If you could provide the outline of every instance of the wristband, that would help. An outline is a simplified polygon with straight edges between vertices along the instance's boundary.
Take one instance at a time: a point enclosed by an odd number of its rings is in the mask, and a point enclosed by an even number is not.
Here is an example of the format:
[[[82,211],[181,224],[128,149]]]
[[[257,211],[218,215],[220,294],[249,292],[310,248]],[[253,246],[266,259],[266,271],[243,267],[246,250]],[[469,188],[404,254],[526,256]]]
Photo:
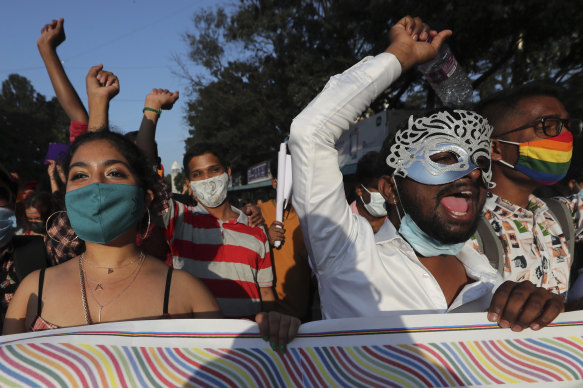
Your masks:
[[[152,108],[148,107],[144,107],[143,109],[143,113],[145,113],[145,111],[151,111],[156,113],[159,118],[161,114],[161,110],[159,110]]]

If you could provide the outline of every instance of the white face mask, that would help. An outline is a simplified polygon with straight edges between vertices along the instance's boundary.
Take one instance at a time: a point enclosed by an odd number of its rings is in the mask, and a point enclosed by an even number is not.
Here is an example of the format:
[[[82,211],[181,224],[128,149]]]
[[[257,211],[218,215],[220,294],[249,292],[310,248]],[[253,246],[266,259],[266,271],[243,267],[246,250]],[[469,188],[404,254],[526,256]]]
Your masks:
[[[370,197],[370,201],[368,204],[364,202],[361,195],[360,198],[365,208],[371,216],[376,217],[382,217],[387,215],[387,211],[385,207],[385,200],[379,192],[371,192],[368,190],[361,184],[362,188],[369,193]]]
[[[222,204],[226,198],[227,194],[228,179],[229,179],[228,175],[226,172],[220,175],[203,180],[190,182],[190,186],[195,196],[197,201],[199,201],[208,208],[215,208]]]

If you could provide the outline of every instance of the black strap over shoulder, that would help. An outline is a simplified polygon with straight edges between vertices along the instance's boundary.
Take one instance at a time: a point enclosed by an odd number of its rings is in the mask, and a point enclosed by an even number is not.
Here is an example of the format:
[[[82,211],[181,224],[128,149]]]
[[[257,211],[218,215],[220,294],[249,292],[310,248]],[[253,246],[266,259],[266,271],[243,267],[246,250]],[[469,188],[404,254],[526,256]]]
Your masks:
[[[166,281],[164,298],[163,311],[163,316],[167,316],[168,314],[168,310],[169,298],[171,282],[172,277],[173,269],[174,268],[170,267],[168,269]]]
[[[39,278],[38,292],[37,317],[41,317],[42,307],[42,296],[44,281],[44,277],[46,268],[42,268],[40,271]]]
[[[476,235],[479,246],[483,253],[485,254],[493,268],[495,268],[499,273],[503,274],[504,268],[504,250],[500,239],[487,219],[482,215],[479,220]]]
[[[567,205],[560,200],[555,198],[548,198],[543,200],[555,219],[560,225],[566,240],[568,247],[569,253],[573,259],[574,256],[575,238],[574,239],[575,229],[573,219],[573,217]]]

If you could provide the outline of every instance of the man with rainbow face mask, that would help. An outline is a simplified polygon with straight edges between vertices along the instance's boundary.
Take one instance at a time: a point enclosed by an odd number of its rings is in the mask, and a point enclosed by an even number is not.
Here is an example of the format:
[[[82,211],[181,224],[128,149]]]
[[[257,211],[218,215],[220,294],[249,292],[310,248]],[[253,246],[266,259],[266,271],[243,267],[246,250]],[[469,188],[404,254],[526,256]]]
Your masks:
[[[478,110],[494,127],[492,138],[492,180],[495,184],[484,207],[484,215],[501,241],[504,249],[505,259],[503,275],[505,279],[517,281],[529,280],[536,285],[565,295],[569,285],[569,275],[572,259],[563,229],[544,201],[532,194],[536,189],[544,185],[552,185],[564,178],[569,169],[573,148],[573,138],[581,133],[581,121],[570,118],[560,99],[560,92],[555,86],[537,82],[499,93],[481,103]],[[583,224],[581,213],[583,205],[580,195],[562,199],[574,215],[575,233],[580,234]]]
[[[411,117],[392,139],[386,139],[378,161],[378,190],[386,202],[396,205],[401,215],[398,233],[388,219],[376,232],[366,219],[352,213],[346,199],[335,143],[371,102],[405,71],[434,57],[443,41],[452,31],[432,31],[420,19],[407,16],[401,19],[390,31],[391,45],[382,54],[364,59],[343,73],[332,77],[323,90],[292,122],[288,146],[292,154],[293,204],[298,214],[312,269],[317,275],[323,319],[424,313],[487,312],[487,319],[516,331],[529,327],[536,330],[549,323],[564,307],[561,297],[527,282],[505,282],[484,256],[474,250],[470,240],[479,218],[491,177],[489,148],[492,128],[483,117],[473,111],[444,109]]]

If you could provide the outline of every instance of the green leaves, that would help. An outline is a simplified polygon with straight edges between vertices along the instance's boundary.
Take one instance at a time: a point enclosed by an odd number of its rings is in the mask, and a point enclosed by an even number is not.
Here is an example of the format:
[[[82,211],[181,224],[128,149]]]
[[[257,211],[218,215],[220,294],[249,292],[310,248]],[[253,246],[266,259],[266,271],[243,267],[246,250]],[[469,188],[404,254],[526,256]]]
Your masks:
[[[67,133],[69,122],[64,112],[55,97],[49,101],[42,95],[37,93],[27,78],[12,73],[2,84],[2,91],[0,95],[0,136],[4,145],[0,157],[0,163],[11,172],[17,172],[24,181],[33,180],[47,180],[46,168],[43,163],[49,142],[68,142]]]
[[[192,89],[187,116],[191,129],[187,145],[202,142],[214,141],[223,143],[229,152],[234,170],[240,170],[268,158],[287,134],[292,120],[321,90],[330,77],[345,70],[366,56],[379,54],[389,45],[388,34],[390,27],[405,15],[419,16],[434,29],[450,28],[455,32],[448,42],[458,60],[470,75],[481,96],[534,79],[551,78],[569,85],[580,78],[583,60],[583,25],[578,20],[581,11],[580,1],[551,2],[544,0],[527,0],[519,2],[471,0],[436,0],[429,2],[398,0],[242,0],[227,10],[204,11],[194,17],[194,32],[189,33],[189,56],[194,64],[204,66],[208,73],[192,77]],[[388,89],[372,105],[372,111],[395,108],[424,108],[439,103],[419,73],[412,70]]]

